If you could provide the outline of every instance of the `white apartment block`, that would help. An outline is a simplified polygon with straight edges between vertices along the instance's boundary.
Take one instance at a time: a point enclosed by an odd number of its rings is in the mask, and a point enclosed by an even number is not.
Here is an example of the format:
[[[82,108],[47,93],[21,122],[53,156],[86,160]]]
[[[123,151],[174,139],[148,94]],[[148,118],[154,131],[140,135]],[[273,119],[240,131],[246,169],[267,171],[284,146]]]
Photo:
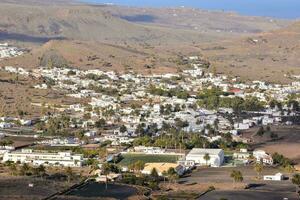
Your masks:
[[[10,161],[15,162],[26,163],[34,165],[50,165],[55,166],[74,167],[81,167],[83,164],[83,155],[81,154],[74,154],[70,152],[59,152],[55,153],[41,152],[35,152],[31,149],[23,149],[20,151],[16,151],[8,152],[4,153],[3,158],[3,162]]]

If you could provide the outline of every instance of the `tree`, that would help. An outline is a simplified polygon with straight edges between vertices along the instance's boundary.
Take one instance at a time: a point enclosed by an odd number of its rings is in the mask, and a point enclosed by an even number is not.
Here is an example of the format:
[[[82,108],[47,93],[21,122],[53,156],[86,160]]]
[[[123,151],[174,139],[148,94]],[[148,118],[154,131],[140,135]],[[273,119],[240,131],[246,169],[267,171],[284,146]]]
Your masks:
[[[208,166],[208,162],[210,159],[210,155],[207,153],[206,153],[203,158],[204,158],[204,159],[206,162],[206,166]]]
[[[255,170],[259,178],[260,178],[261,173],[263,170],[263,165],[260,163],[256,163],[254,166],[254,170]]]
[[[32,173],[37,176],[41,176],[41,179],[45,173],[45,171],[46,171],[44,166],[42,165],[41,165],[37,167],[32,169]]]
[[[76,137],[81,140],[84,138],[84,132],[85,131],[81,130],[79,132],[78,130],[75,134],[75,138]]]
[[[99,120],[95,122],[95,126],[98,128],[102,128],[106,125],[106,121],[102,118],[100,119]]]
[[[169,181],[169,184],[172,182],[176,181],[179,177],[176,171],[172,166],[171,168],[169,168],[167,172],[167,176]]]
[[[264,135],[264,128],[263,127],[259,127],[258,131],[256,132],[256,136],[257,135],[261,137]]]
[[[127,127],[124,125],[123,124],[120,128],[120,132],[123,133],[125,133],[127,131]]]
[[[65,173],[68,179],[67,178],[68,182],[69,183],[74,177],[74,173],[71,167],[68,167],[65,169]]]
[[[27,174],[30,170],[30,166],[29,168],[28,164],[24,163],[21,168],[20,171],[20,175],[23,176]]]
[[[11,174],[12,175],[16,175],[17,173],[17,168],[15,163],[11,163],[13,164],[9,165],[9,170]]]
[[[233,178],[234,183],[238,182],[242,182],[243,180],[243,176],[241,172],[236,170],[233,170],[230,175],[231,178]]]
[[[101,170],[102,174],[106,176],[106,181],[105,182],[106,186],[106,190],[107,190],[108,180],[107,176],[111,171],[111,167],[109,163],[106,163],[102,165]]]
[[[146,164],[142,161],[140,160],[134,163],[134,168],[135,170],[140,172],[140,171],[144,169],[145,165]]]
[[[272,157],[274,164],[278,164],[283,167],[285,167],[289,165],[292,165],[292,161],[282,155],[277,153],[276,151],[272,156]]]
[[[162,175],[164,179],[164,185],[166,181],[166,179],[167,175],[168,177],[168,172],[167,171],[163,171],[162,174]]]
[[[91,119],[91,113],[85,113],[83,116],[84,119],[87,120]]]
[[[300,174],[295,174],[292,179],[292,183],[295,184],[297,189],[296,189],[298,192],[298,188],[300,185]]]
[[[156,168],[153,168],[151,171],[150,175],[154,180],[158,180],[159,176],[159,175]]]
[[[45,174],[46,170],[46,168],[42,165],[41,165],[37,168],[38,170],[40,176],[41,174],[41,176]]]

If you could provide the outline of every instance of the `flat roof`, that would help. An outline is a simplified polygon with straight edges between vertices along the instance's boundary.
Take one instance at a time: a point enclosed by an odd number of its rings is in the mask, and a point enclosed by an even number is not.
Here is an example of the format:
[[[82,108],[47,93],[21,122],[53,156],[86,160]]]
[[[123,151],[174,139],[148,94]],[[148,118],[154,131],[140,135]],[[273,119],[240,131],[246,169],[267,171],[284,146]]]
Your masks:
[[[175,163],[146,163],[144,169],[142,170],[147,171],[152,171],[153,167],[154,168],[158,171],[160,172],[167,171],[171,168],[175,168],[179,165]]]
[[[187,154],[190,155],[205,155],[203,154],[217,155],[224,150],[220,149],[210,149],[198,148],[194,148]]]

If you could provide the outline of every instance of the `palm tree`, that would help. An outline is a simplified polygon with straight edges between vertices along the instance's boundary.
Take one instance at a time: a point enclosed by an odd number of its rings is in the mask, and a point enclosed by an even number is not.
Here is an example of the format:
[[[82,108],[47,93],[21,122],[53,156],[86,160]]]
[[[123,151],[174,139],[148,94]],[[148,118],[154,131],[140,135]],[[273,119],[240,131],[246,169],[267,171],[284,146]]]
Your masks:
[[[139,172],[144,169],[145,165],[146,164],[142,161],[140,160],[134,163],[134,169]]]
[[[230,175],[231,178],[233,178],[233,184],[236,182],[242,182],[243,180],[243,176],[241,172],[236,170],[233,170]]]
[[[11,163],[13,164],[9,165],[9,170],[11,174],[12,175],[16,175],[17,171],[17,168],[15,163]]]
[[[166,181],[166,179],[167,175],[168,177],[168,172],[167,171],[163,171],[162,174],[162,175],[164,179],[164,185]]]
[[[158,172],[156,168],[153,168],[150,174],[151,178],[156,179],[154,180],[158,180],[159,176]]]
[[[254,166],[254,170],[255,170],[258,176],[259,179],[261,174],[261,173],[263,170],[263,165],[260,163],[256,163]]]
[[[66,168],[65,173],[67,175],[68,179],[68,184],[74,176],[74,173],[71,167],[67,167],[69,168]]]
[[[175,181],[179,178],[177,173],[175,169],[172,167],[170,168],[169,168],[167,172],[167,176],[169,181],[169,186],[171,182]]]
[[[44,175],[46,171],[45,167],[42,165],[41,164],[38,168],[39,173],[42,175]]]
[[[203,158],[204,158],[204,159],[206,162],[206,166],[208,166],[208,162],[210,159],[210,155],[207,153],[206,153]]]
[[[135,163],[132,163],[128,165],[128,169],[131,173],[131,171],[135,172]]]
[[[108,179],[107,175],[111,172],[111,168],[110,164],[106,163],[102,165],[101,170],[102,174],[106,176],[106,181],[105,182],[106,186],[106,190],[107,190],[108,184]]]

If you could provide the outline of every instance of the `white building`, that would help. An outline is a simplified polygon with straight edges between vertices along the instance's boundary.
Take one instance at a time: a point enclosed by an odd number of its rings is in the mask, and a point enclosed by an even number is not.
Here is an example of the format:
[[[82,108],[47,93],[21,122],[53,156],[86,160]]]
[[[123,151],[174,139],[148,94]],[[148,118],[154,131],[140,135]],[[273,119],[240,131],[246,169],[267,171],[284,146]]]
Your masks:
[[[81,167],[83,164],[83,155],[81,154],[74,154],[70,152],[59,152],[55,153],[41,152],[35,152],[31,149],[23,149],[20,151],[16,151],[8,152],[4,153],[3,158],[3,162],[10,161],[14,162],[27,163],[34,165],[51,165],[56,166],[75,167]]]
[[[284,179],[284,175],[280,173],[276,173],[275,175],[265,175],[263,178],[263,180],[276,181],[280,181]]]
[[[150,147],[140,146],[136,146],[135,148],[134,146],[134,151],[137,152],[149,154],[164,154],[165,152],[165,150],[160,148],[161,147]]]
[[[273,165],[273,161],[272,156],[268,155],[265,151],[261,150],[256,150],[254,151],[253,152],[253,156],[255,157],[257,162],[260,163],[267,165]]]
[[[89,131],[85,133],[84,132],[84,136],[89,137],[95,137],[97,133],[96,131]]]
[[[221,149],[209,149],[193,148],[186,156],[186,160],[189,161],[194,161],[196,165],[209,165],[213,167],[220,167],[222,164],[224,160],[224,151]],[[204,159],[204,158],[207,153],[209,155],[209,159],[207,160]]]
[[[247,149],[245,152],[244,149],[241,149],[240,152],[236,152],[233,154],[233,158],[237,159],[238,160],[246,160],[250,157],[250,153],[247,152]]]
[[[12,124],[10,123],[1,122],[0,124],[0,128],[5,129],[11,128],[12,126]]]

